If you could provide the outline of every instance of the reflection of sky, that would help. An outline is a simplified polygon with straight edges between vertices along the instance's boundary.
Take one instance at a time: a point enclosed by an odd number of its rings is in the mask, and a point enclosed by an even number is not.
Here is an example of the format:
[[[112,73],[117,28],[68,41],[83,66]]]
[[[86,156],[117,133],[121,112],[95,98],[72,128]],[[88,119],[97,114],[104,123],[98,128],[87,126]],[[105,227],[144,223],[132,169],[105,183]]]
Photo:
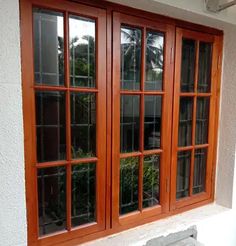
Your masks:
[[[70,39],[77,37],[78,39],[78,41],[75,45],[83,43],[87,44],[87,40],[81,38],[84,36],[90,36],[95,37],[95,23],[92,21],[84,19],[74,18],[69,18],[69,29]],[[63,17],[58,16],[57,19],[57,24],[58,36],[63,36]]]

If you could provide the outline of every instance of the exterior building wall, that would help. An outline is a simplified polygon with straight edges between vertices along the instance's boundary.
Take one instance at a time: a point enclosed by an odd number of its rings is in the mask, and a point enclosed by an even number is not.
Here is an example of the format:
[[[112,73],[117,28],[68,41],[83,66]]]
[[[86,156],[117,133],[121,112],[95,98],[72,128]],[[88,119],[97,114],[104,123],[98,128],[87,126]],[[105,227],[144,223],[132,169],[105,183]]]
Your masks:
[[[24,156],[23,127],[22,106],[21,73],[20,50],[19,8],[19,4],[18,0],[0,0],[0,246],[20,246],[26,245],[27,234],[26,215],[25,187]]]
[[[0,114],[0,246],[11,246],[26,245],[27,237],[24,165],[23,117],[22,112],[21,70],[20,57],[19,5],[19,0],[0,0]],[[219,135],[216,189],[216,202],[221,205],[231,208],[236,208],[236,171],[235,167],[236,161],[236,111],[236,71],[235,67],[236,61],[236,24],[236,15],[232,13],[233,9],[217,14],[210,14],[204,11],[204,0],[183,0],[179,1],[149,0],[112,0],[115,2],[189,21],[218,28],[223,29],[225,34],[224,39],[224,53],[221,98],[220,128]],[[223,245],[236,245],[236,239],[233,233],[236,227],[235,223],[236,219],[235,209],[211,217],[205,218],[202,223],[200,221],[196,222],[199,232],[199,240],[206,243],[207,246],[216,245],[210,243],[219,242],[224,238],[228,238],[230,244]],[[230,229],[222,228],[225,224]],[[216,232],[210,229],[212,225]],[[190,223],[185,223],[186,228]]]

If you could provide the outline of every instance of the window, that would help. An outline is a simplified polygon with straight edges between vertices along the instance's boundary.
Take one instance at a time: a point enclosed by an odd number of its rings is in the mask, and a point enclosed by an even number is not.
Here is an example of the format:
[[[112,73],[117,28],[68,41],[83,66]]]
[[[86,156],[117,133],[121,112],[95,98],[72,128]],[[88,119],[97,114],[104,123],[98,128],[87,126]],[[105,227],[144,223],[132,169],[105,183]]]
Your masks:
[[[220,72],[221,31],[200,27],[204,32],[192,31],[175,26],[177,21],[154,15],[149,16],[144,13],[144,17],[128,8],[119,13],[120,6],[114,4],[78,3],[66,1],[23,0],[21,6],[22,64],[25,141],[26,183],[28,230],[28,241],[30,245],[55,245],[67,241],[70,246],[157,219],[176,211],[181,211],[212,201],[214,193],[214,159],[216,148],[219,76]]]

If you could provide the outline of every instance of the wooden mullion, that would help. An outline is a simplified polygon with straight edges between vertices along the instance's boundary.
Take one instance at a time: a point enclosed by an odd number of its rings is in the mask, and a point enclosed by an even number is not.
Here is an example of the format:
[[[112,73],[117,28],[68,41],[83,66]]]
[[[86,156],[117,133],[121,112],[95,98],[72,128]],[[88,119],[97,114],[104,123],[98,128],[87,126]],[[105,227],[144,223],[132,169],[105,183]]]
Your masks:
[[[165,92],[163,91],[140,91],[136,90],[138,91],[121,90],[120,93],[126,95],[143,95],[141,94],[148,95],[165,95]]]
[[[140,134],[139,139],[140,151],[142,154],[139,159],[139,189],[139,210],[142,211],[143,195],[143,163],[144,159],[143,155],[144,147],[144,108],[144,95],[143,93],[145,89],[145,54],[146,46],[145,42],[146,38],[146,28],[144,28],[142,29],[141,52],[141,88],[142,93],[140,96]]]
[[[67,230],[70,231],[71,229],[71,161],[71,122],[70,101],[70,93],[69,89],[70,85],[70,81],[69,54],[69,16],[68,12],[65,12],[64,17],[64,48],[65,56],[64,54],[65,74],[65,85],[67,89],[66,98],[66,143],[67,149],[66,147],[67,168],[66,191],[66,198],[67,210],[66,214],[67,222]]]
[[[69,88],[70,92],[82,92],[93,93],[97,93],[98,91],[98,89],[94,88],[90,88],[76,87],[71,87]]]
[[[142,155],[142,153],[140,152],[131,152],[129,153],[120,153],[120,159],[122,159],[132,157],[137,157]]]
[[[192,195],[193,184],[194,174],[194,165],[195,145],[195,138],[196,124],[196,120],[197,102],[197,90],[198,76],[199,50],[199,41],[197,41],[195,59],[195,67],[194,86],[194,90],[195,94],[193,98],[193,105],[192,130],[192,144],[193,148],[191,154],[191,158],[190,177],[190,181],[189,192],[190,198]]]
[[[36,90],[45,91],[66,91],[69,90],[65,87],[63,86],[56,86],[40,85],[34,85],[34,89]]]
[[[48,162],[36,163],[36,168],[39,169],[43,168],[52,167],[67,165],[68,163],[68,161],[64,160],[60,160],[62,161],[54,161]]]
[[[192,146],[182,146],[177,148],[178,153],[180,151],[186,151],[191,150],[195,147],[191,145]]]
[[[89,158],[74,159],[69,162],[73,165],[78,164],[89,163],[93,163],[98,161],[98,158],[96,157],[87,157]]]
[[[148,155],[152,155],[159,154],[163,153],[163,150],[161,149],[153,149],[149,150],[143,150],[143,154],[144,156]]]

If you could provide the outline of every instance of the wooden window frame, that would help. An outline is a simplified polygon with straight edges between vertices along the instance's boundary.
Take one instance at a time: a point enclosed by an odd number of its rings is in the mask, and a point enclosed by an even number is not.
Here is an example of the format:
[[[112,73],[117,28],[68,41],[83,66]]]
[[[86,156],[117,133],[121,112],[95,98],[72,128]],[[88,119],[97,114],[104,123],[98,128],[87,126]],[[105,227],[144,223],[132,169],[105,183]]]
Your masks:
[[[139,10],[105,1],[83,0],[66,1],[46,0],[20,0],[20,9],[22,74],[25,153],[26,199],[27,203],[28,245],[74,245],[108,235],[146,223],[191,209],[214,201],[215,170],[217,147],[220,91],[220,85],[222,58],[223,32],[219,30]],[[45,86],[34,86],[33,81],[33,48],[32,25],[32,5],[63,12],[68,18],[68,12],[84,16],[97,18],[103,16],[100,23],[103,27],[99,28],[103,34],[99,36],[99,42],[104,46],[99,49],[100,55],[104,61],[104,66],[99,68],[104,83],[101,83],[101,88],[93,89],[73,89],[73,91],[96,91],[102,92],[103,97],[101,104],[103,109],[99,111],[102,115],[103,120],[99,121],[105,129],[98,137],[106,147],[106,151],[100,160],[103,166],[101,173],[102,180],[100,185],[104,185],[104,190],[101,195],[101,214],[100,224],[89,227],[86,225],[79,229],[71,229],[70,222],[68,226],[69,230],[38,238],[37,203],[37,195],[36,168],[46,167],[66,164],[69,170],[73,162],[70,157],[69,151],[67,151],[67,161],[50,162],[42,164],[36,164],[36,147],[34,96],[34,90],[60,90],[69,91],[69,65],[65,58],[66,82],[64,87],[52,88]],[[120,27],[120,20],[125,23],[143,28],[158,30],[168,33],[168,40],[165,49],[169,51],[165,53],[165,66],[168,71],[164,70],[164,79],[165,83],[172,86],[164,88],[166,96],[170,103],[165,105],[167,114],[163,117],[168,121],[168,133],[162,136],[172,140],[168,149],[164,143],[162,152],[166,152],[165,160],[166,164],[165,171],[167,175],[162,184],[165,188],[165,201],[162,207],[146,209],[143,213],[127,214],[121,220],[117,212],[118,202],[118,193],[117,184],[119,183],[118,162],[120,155],[118,148],[119,131],[116,131],[115,122],[119,122],[119,90],[119,73],[117,69],[117,48],[119,44],[120,32],[112,32]],[[178,122],[179,79],[180,57],[181,53],[180,40],[182,36],[195,38],[199,40],[213,40],[214,51],[212,61],[212,85],[211,98],[213,106],[209,118],[214,115],[209,136],[210,159],[208,158],[209,166],[207,184],[207,192],[193,197],[176,202],[175,195],[176,176],[177,126],[171,122]],[[70,199],[67,199],[67,218],[70,211]],[[67,146],[70,146],[70,130],[66,137]],[[69,55],[67,46],[68,40],[65,40],[65,56]],[[66,125],[70,126],[70,115],[66,114]],[[69,108],[69,93],[66,97],[66,107]],[[65,18],[65,32],[68,32],[68,23]],[[69,193],[70,184],[67,180],[67,189]],[[144,82],[144,78],[142,73],[142,85]],[[67,172],[67,177],[71,174]],[[144,66],[144,60],[141,65]]]

